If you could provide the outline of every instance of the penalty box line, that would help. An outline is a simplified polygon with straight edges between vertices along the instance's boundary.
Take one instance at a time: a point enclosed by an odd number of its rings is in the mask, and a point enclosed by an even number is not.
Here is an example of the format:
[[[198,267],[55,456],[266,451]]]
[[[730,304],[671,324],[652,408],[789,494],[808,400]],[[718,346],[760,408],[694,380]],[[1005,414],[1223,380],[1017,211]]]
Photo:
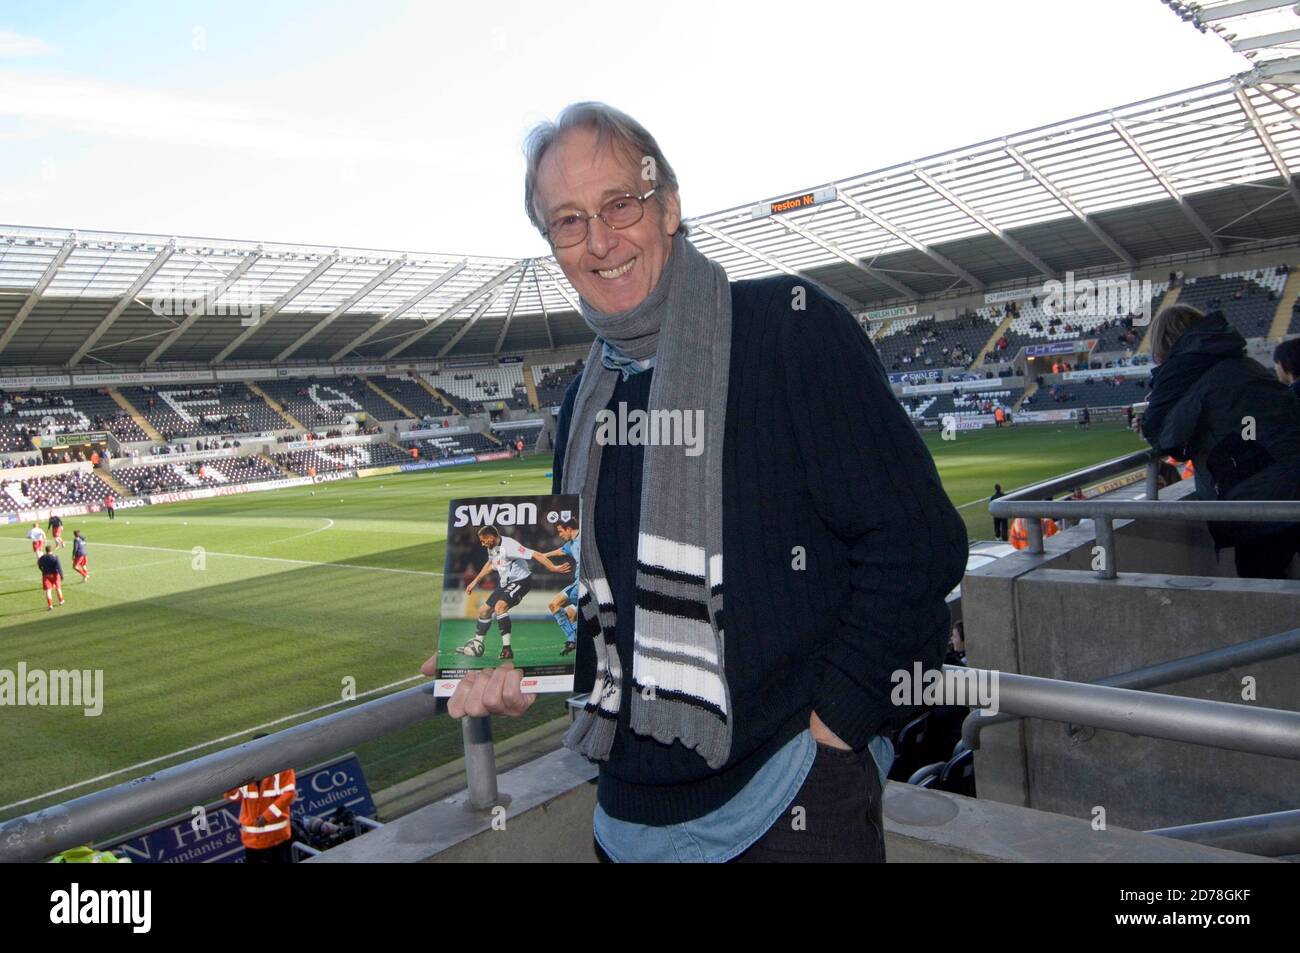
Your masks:
[[[270,728],[309,715],[315,714],[346,703],[345,700],[339,700],[286,716],[167,754],[31,797],[1,806],[0,811],[5,811],[36,802],[127,773],[135,771],[241,737],[250,733]],[[401,687],[412,682],[425,679],[424,675],[416,675],[381,687],[357,694],[353,701]]]

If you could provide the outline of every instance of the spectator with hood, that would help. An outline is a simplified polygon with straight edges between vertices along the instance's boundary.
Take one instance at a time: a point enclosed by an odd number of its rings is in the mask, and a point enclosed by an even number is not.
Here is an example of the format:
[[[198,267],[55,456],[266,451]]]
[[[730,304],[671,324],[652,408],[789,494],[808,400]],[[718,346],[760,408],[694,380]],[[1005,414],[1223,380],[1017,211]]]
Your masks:
[[[1193,461],[1197,498],[1215,500],[1300,500],[1300,400],[1261,365],[1246,356],[1246,342],[1219,311],[1204,314],[1192,306],[1177,304],[1160,311],[1151,328],[1155,364],[1148,407],[1142,419],[1142,434],[1158,452]],[[1300,545],[1300,524],[1212,521],[1208,525],[1217,550],[1232,546],[1239,578],[1286,578],[1287,567]]]

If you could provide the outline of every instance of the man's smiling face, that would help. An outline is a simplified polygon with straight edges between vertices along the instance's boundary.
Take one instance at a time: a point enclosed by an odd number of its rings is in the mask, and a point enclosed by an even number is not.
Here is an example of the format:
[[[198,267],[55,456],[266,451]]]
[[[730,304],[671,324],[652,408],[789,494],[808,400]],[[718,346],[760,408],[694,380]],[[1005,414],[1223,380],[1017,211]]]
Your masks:
[[[610,229],[598,216],[590,220],[586,239],[573,247],[554,249],[557,262],[581,297],[599,312],[612,315],[640,305],[657,283],[672,249],[672,237],[681,222],[678,195],[658,193],[644,202],[644,216],[635,225],[619,230]],[[566,213],[588,216],[619,195],[642,195],[657,184],[642,178],[639,161],[616,143],[599,144],[595,131],[578,127],[562,135],[545,154],[538,170],[535,204],[543,222],[549,223]]]

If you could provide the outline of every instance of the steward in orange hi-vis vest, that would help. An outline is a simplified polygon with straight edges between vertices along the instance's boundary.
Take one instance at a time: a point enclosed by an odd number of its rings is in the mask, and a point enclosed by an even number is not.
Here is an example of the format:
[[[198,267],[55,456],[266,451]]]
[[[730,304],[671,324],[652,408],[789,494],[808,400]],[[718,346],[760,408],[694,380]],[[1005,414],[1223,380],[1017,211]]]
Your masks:
[[[240,815],[241,840],[246,849],[263,850],[288,841],[291,837],[290,818],[291,806],[296,796],[296,777],[291,768],[265,778],[256,785],[247,784],[226,792],[225,798],[230,801],[242,800]]]
[[[1008,542],[1017,550],[1027,549],[1029,541],[1026,519],[1022,518],[1015,518],[1010,525]],[[1042,518],[1041,525],[1044,539],[1056,534],[1060,530],[1055,521],[1049,518]]]

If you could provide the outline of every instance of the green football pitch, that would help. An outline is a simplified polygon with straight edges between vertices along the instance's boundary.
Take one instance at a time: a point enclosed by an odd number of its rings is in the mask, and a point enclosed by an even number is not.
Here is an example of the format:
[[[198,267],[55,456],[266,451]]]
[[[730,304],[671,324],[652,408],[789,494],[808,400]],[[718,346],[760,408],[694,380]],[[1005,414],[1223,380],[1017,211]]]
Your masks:
[[[549,493],[549,459],[524,460],[347,481],[172,505],[119,510],[115,522],[100,514],[66,519],[65,536],[80,528],[89,542],[89,582],[72,573],[70,544],[64,551],[66,605],[47,612],[24,524],[0,527],[0,668],[103,670],[103,711],[95,717],[62,707],[0,707],[6,770],[0,774],[0,818],[12,817],[139,776],[344,707],[347,687],[361,700],[414,685],[435,644],[448,499],[474,495]],[[1116,424],[1085,432],[1064,426],[959,432],[952,442],[926,435],[950,496],[965,518],[973,539],[993,537],[985,500],[997,481],[1005,490],[1139,448],[1139,439]],[[358,748],[369,782],[375,790],[460,756],[460,730],[453,720],[441,718]],[[498,740],[563,714],[563,697],[543,696],[523,719],[497,719]],[[541,644],[558,650],[563,638],[554,622],[538,622]],[[500,647],[495,626],[488,640],[490,664]],[[519,633],[516,651],[534,638]]]
[[[561,653],[565,643],[565,635],[554,618],[542,619],[519,618],[518,610],[512,610],[511,647],[514,653],[513,662],[516,667],[525,668],[565,664],[566,658]],[[439,644],[441,662],[444,668],[450,667],[468,669],[493,668],[500,664],[499,657],[503,641],[495,620],[484,640],[485,652],[481,657],[454,654],[455,647],[464,645],[474,637],[475,623],[473,619],[452,619],[443,622]]]

